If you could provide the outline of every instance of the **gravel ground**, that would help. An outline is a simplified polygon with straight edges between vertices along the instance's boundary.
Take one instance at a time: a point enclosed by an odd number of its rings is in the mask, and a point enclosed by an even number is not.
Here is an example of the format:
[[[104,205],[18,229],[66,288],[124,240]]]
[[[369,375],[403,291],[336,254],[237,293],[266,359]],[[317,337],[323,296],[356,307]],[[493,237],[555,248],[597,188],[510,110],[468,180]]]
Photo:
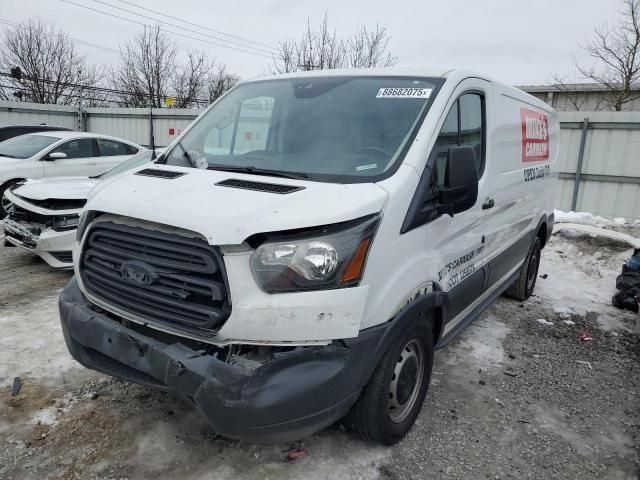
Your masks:
[[[217,479],[332,479],[437,479],[527,478],[536,479],[638,479],[640,470],[640,339],[633,331],[638,316],[608,307],[621,261],[631,253],[627,248],[584,238],[554,237],[543,253],[543,261],[535,297],[523,303],[501,298],[448,347],[437,352],[431,387],[418,422],[404,441],[392,448],[375,447],[355,439],[337,425],[300,442],[309,454],[295,461],[285,461],[289,445],[266,447],[249,445],[218,438],[190,408],[171,395],[115,380],[80,367],[68,356],[58,324],[56,298],[71,274],[51,270],[41,261],[17,249],[0,247],[0,479],[142,479],[146,478]],[[13,376],[20,376],[24,384],[18,397],[10,397]],[[581,341],[585,333],[593,340]]]

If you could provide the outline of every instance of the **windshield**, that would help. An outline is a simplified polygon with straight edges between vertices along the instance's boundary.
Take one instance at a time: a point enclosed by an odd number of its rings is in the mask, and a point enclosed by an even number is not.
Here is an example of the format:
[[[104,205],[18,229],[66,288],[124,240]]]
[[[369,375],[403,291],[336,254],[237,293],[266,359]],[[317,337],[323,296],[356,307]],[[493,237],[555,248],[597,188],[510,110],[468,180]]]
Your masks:
[[[402,153],[405,145],[433,99],[439,79],[395,77],[318,77],[260,81],[241,85],[225,96],[197,121],[167,156],[167,164],[192,167],[205,165],[210,168],[260,174],[292,173],[313,179],[344,182],[359,181],[380,175],[390,168]]]
[[[45,148],[59,140],[61,138],[49,136],[33,134],[28,134],[11,138],[0,143],[0,158],[14,158],[23,159],[28,158],[36,154]]]
[[[148,163],[151,162],[152,150],[144,150],[130,158],[111,169],[107,171],[102,174],[93,178],[107,179]]]

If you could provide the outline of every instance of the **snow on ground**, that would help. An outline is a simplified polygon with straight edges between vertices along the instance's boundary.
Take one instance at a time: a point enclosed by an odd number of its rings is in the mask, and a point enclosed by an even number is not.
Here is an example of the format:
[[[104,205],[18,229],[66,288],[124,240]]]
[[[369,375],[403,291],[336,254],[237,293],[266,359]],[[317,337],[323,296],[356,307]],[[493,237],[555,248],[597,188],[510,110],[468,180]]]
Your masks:
[[[537,281],[535,293],[537,297],[551,304],[555,312],[565,317],[572,314],[584,315],[588,312],[595,312],[599,315],[598,320],[602,327],[608,330],[626,328],[624,320],[634,319],[633,313],[619,310],[611,305],[612,296],[616,293],[615,283],[623,265],[633,253],[633,249],[612,245],[602,240],[580,234],[562,232],[562,235],[570,239],[587,239],[587,244],[579,244],[569,241],[557,241],[558,235],[544,251],[539,270],[540,277]]]
[[[78,363],[73,360],[67,350],[59,323],[59,318],[57,302],[57,294],[33,303],[28,310],[14,310],[0,309],[0,375],[0,385],[9,385],[16,376],[33,378],[45,384],[55,385],[59,383],[61,377],[73,370],[83,370]]]
[[[555,210],[554,215],[554,221],[557,223],[575,223],[600,227],[604,227],[614,225],[636,225],[640,224],[640,219],[633,222],[627,221],[625,218],[621,217],[610,219],[594,215],[588,212],[575,212],[571,211],[567,212],[559,210]]]
[[[473,365],[483,369],[498,368],[502,365],[505,359],[505,353],[501,343],[509,332],[509,328],[499,319],[492,315],[486,315],[469,326],[466,330],[461,340],[461,347],[469,350]]]

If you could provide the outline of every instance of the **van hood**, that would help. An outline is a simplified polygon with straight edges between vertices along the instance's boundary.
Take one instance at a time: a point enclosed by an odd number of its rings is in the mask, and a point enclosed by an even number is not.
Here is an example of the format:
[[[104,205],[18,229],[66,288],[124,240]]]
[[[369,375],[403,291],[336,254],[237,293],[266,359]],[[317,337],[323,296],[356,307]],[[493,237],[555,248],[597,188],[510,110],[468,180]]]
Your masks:
[[[238,245],[253,234],[318,226],[345,221],[380,212],[387,198],[387,192],[373,183],[337,184],[219,171],[153,165],[144,169],[177,172],[183,175],[175,178],[164,178],[141,175],[137,172],[130,172],[118,177],[115,181],[105,181],[91,194],[85,210],[101,211],[176,227],[200,233],[213,245]],[[302,188],[286,194],[217,185],[221,182],[229,179],[297,187]]]
[[[58,199],[83,200],[87,198],[90,192],[100,180],[96,178],[82,177],[55,177],[38,180],[27,180],[25,184],[13,190],[15,194],[25,198],[35,200]]]

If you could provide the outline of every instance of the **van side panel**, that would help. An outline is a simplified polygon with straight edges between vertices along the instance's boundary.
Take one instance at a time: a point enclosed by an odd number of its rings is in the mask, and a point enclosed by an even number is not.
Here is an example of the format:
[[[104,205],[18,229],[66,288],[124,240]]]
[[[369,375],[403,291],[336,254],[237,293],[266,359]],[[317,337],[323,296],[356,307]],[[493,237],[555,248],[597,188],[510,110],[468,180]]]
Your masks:
[[[495,163],[498,186],[495,192],[496,205],[503,210],[499,224],[490,240],[506,247],[493,259],[490,285],[496,282],[501,274],[509,270],[526,257],[540,219],[551,214],[555,204],[557,169],[559,126],[555,113],[539,103],[529,103],[530,98],[508,89],[504,87],[496,90],[496,124],[492,136],[492,158]]]

